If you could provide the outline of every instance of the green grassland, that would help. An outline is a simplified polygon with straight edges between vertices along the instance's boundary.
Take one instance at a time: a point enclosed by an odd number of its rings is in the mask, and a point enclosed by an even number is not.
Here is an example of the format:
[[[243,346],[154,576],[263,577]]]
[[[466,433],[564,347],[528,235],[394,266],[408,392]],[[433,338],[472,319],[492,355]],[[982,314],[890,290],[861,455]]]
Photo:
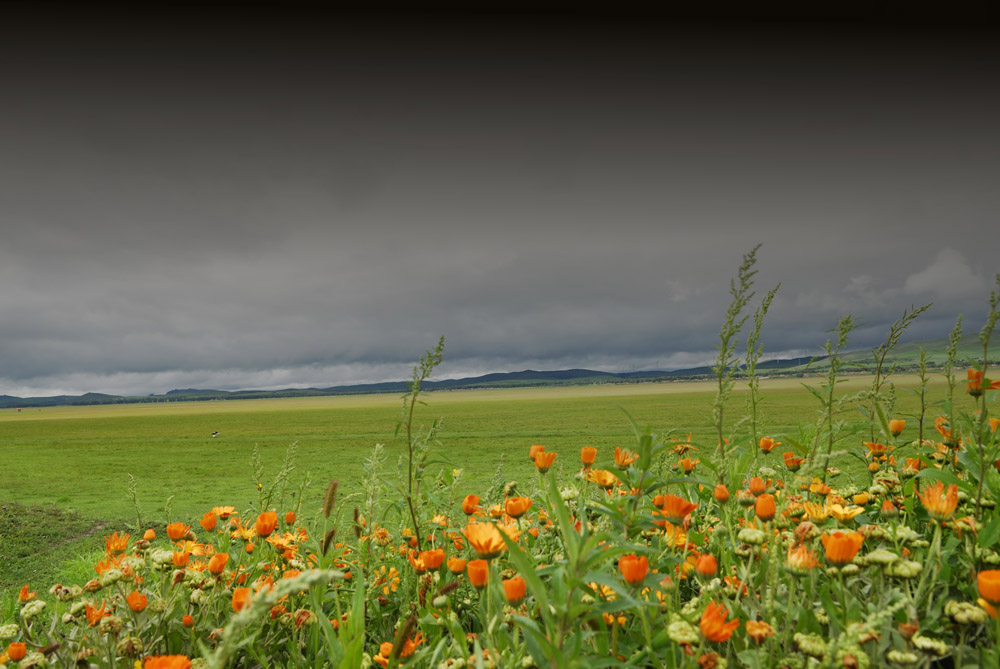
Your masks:
[[[341,500],[357,493],[363,474],[363,462],[377,442],[384,444],[387,458],[382,474],[392,485],[403,462],[407,444],[393,433],[401,416],[401,398],[390,394],[259,400],[63,407],[0,412],[0,500],[4,505],[0,553],[21,553],[55,545],[64,556],[96,549],[105,532],[135,524],[135,509],[127,493],[128,475],[135,476],[137,498],[146,527],[168,521],[165,505],[172,496],[170,520],[193,521],[215,505],[232,505],[246,513],[258,496],[250,460],[256,448],[265,467],[264,484],[279,470],[291,444],[296,444],[293,488],[308,477],[312,484],[302,493],[302,517],[316,516],[327,482],[339,479]],[[640,384],[434,392],[423,394],[416,419],[426,425],[439,418],[441,452],[462,474],[462,492],[483,494],[503,462],[503,480],[533,481],[535,475],[526,451],[537,442],[560,454],[555,470],[576,471],[581,445],[599,448],[598,466],[610,467],[614,446],[631,446],[636,440],[627,413],[641,426],[682,439],[692,430],[694,442],[706,456],[716,444],[709,421],[715,388],[709,381]],[[801,384],[821,385],[823,379],[766,379],[761,382],[765,433],[781,438],[797,434],[799,423],[814,423],[819,405]],[[917,408],[915,375],[893,376],[899,402],[896,417],[909,417]],[[16,559],[0,569],[0,587],[10,587],[35,571],[24,567],[13,569]],[[727,408],[730,425],[744,414],[745,391],[738,385]],[[847,376],[838,386],[838,394],[848,394],[870,386],[870,376]],[[46,508],[54,528],[25,537],[25,526],[43,524]],[[944,381],[937,375],[932,381],[933,401],[943,398]],[[853,405],[843,410],[843,418],[861,422],[865,418]],[[902,438],[916,438],[915,421]],[[771,456],[777,465],[781,449]]]

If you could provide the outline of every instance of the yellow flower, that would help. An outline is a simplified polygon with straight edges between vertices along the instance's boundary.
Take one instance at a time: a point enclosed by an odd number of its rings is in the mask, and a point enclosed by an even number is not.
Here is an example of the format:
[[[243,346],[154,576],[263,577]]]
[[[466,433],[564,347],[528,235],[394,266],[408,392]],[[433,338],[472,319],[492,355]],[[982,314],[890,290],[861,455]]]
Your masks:
[[[842,523],[848,523],[852,521],[854,517],[863,512],[863,508],[854,506],[855,507],[846,507],[840,504],[827,504],[827,509],[832,516]]]

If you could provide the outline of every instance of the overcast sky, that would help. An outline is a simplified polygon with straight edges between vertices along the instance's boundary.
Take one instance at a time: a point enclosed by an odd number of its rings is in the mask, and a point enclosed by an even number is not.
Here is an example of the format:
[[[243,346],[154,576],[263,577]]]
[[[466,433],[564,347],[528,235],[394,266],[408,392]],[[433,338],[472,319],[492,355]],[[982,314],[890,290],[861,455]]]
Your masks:
[[[436,378],[525,369],[683,367],[710,360],[739,259],[759,242],[757,294],[783,283],[763,331],[769,354],[818,353],[839,317],[848,312],[865,324],[850,341],[853,347],[875,346],[904,308],[934,301],[906,338],[945,337],[961,312],[972,330],[981,324],[1000,259],[1000,38],[969,23],[945,26],[633,17],[627,15],[406,13],[345,15],[274,3],[206,12],[157,4],[129,13],[8,11],[0,31],[0,393],[22,396],[88,392],[143,394],[190,387],[231,389],[322,386],[404,378],[421,352],[446,335],[445,362]]]

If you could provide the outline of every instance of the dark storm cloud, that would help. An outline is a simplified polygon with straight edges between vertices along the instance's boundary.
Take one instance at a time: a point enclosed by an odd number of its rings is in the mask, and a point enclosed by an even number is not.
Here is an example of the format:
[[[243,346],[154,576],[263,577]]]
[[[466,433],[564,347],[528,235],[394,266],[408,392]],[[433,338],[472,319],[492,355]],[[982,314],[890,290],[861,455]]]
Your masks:
[[[176,387],[283,387],[399,378],[440,332],[447,335],[445,375],[537,367],[685,366],[709,360],[739,257],[760,242],[758,292],[783,282],[764,333],[768,351],[814,352],[844,312],[865,323],[854,344],[876,345],[891,321],[912,304],[937,303],[911,330],[912,337],[943,337],[959,312],[980,321],[997,266],[994,249],[1000,158],[999,53],[992,33],[963,26],[890,32],[884,27],[565,20],[559,15],[320,15],[266,9],[200,17],[183,13],[66,19],[26,14],[6,24],[1,56],[5,103],[0,109],[0,310],[0,392],[23,395],[61,391],[157,392]]]

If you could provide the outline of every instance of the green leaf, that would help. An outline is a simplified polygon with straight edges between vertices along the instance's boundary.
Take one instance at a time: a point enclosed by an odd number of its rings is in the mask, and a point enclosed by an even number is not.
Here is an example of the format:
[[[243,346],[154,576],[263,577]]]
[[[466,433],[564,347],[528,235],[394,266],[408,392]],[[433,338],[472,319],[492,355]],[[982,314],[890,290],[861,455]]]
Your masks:
[[[994,545],[1000,537],[1000,515],[985,525],[983,529],[979,532],[978,539],[978,545],[984,548]]]

